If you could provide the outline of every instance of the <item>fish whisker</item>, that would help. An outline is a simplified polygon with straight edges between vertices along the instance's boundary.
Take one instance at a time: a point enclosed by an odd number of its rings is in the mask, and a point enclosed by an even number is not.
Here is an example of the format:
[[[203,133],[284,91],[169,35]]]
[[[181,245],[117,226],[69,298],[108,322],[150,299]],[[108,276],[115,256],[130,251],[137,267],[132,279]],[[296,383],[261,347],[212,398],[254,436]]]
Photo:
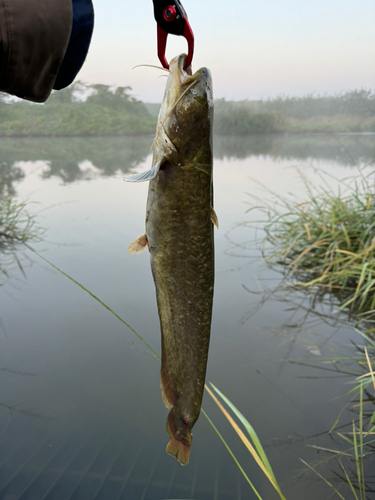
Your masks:
[[[169,70],[160,66],[145,64],[139,64],[141,65],[137,65],[132,68],[133,69],[140,67],[149,67],[159,69],[165,71],[169,73]]]

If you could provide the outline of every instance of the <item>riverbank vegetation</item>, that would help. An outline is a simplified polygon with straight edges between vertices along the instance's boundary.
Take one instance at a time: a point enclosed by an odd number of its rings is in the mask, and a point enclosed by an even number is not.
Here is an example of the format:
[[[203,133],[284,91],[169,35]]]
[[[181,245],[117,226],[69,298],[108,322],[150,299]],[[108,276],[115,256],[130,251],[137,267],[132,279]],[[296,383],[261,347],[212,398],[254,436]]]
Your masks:
[[[122,87],[112,88],[107,85],[84,85],[79,82],[63,90],[53,93],[45,104],[33,104],[26,101],[11,102],[3,96],[0,105],[0,136],[44,136],[111,135],[141,133],[148,133],[154,131],[157,119],[149,114],[144,104],[131,96],[129,87]]]
[[[375,91],[366,89],[360,89],[333,95],[323,95],[313,94],[300,97],[291,97],[287,96],[264,100],[252,101],[248,100],[227,102],[223,99],[216,101],[215,114],[215,130],[219,133],[225,133],[229,130],[233,130],[233,133],[260,133],[275,132],[298,133],[337,133],[360,132],[375,132]]]
[[[272,199],[268,203],[261,199],[255,199],[255,203],[265,215],[263,226],[265,233],[263,256],[268,263],[281,269],[289,286],[311,289],[321,289],[323,294],[327,292],[334,294],[340,304],[340,309],[348,308],[355,315],[369,314],[375,310],[375,205],[374,172],[360,171],[359,176],[340,181],[336,190],[328,184],[330,176],[317,172],[324,186],[314,187],[301,171],[300,174],[306,189],[306,199],[297,200],[291,196],[276,196],[271,193]]]
[[[131,87],[115,87],[99,84],[89,85],[77,82],[66,89],[53,93],[45,104],[33,104],[26,101],[14,101],[4,94],[0,95],[0,136],[64,136],[117,135],[155,132],[157,116],[160,105],[153,103],[144,103],[131,96]],[[366,89],[359,89],[335,95],[309,95],[301,97],[291,97],[287,96],[264,100],[227,101],[223,98],[215,101],[214,133],[222,134],[317,133],[375,132],[375,91]]]

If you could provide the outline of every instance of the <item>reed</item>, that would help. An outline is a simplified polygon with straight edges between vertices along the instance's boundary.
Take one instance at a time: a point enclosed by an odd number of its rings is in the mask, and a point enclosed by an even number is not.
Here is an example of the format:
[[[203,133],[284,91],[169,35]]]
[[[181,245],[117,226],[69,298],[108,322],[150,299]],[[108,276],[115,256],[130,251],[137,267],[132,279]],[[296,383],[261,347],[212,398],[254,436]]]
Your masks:
[[[301,171],[299,172],[306,188],[307,199],[300,201],[290,198],[274,195],[274,200],[269,202],[254,197],[256,208],[266,214],[266,220],[261,222],[266,233],[262,252],[266,262],[273,266],[281,266],[289,285],[304,288],[315,287],[334,293],[340,300],[340,309],[349,308],[358,314],[375,310],[375,204],[374,171],[369,173],[359,170],[359,176],[339,181],[337,191],[330,187],[327,181],[330,174],[318,173],[324,185],[314,188]]]
[[[345,455],[346,462],[344,466],[341,458],[339,461],[340,473],[335,473],[339,480],[348,485],[351,496],[354,500],[368,500],[368,493],[374,492],[370,484],[366,484],[368,480],[371,484],[371,473],[367,477],[365,466],[365,457],[369,455],[373,454],[375,439],[374,440],[375,422],[373,419],[365,421],[364,408],[364,394],[365,392],[364,385],[361,381],[359,385],[359,402],[355,407],[358,411],[358,419],[351,422],[351,432],[337,432],[338,437],[344,442],[349,444],[349,448],[344,452],[340,452],[343,458]],[[301,462],[320,477],[334,492],[341,500],[349,500],[348,497],[344,497],[336,487],[323,476],[313,467],[301,459]],[[373,371],[369,362],[370,372]]]
[[[12,251],[19,245],[38,237],[38,232],[35,225],[35,220],[26,210],[26,204],[17,202],[10,198],[5,200],[0,200],[0,252]]]
[[[21,272],[25,275],[22,263],[23,258],[22,254],[22,250],[28,242],[37,241],[41,241],[42,229],[37,225],[34,217],[30,215],[26,208],[26,204],[18,202],[10,198],[0,199],[0,251],[1,255],[0,276],[0,284],[8,278],[9,274],[9,270],[15,263]]]
[[[277,481],[263,447],[254,429],[246,418],[224,394],[211,383],[212,388],[221,399],[230,409],[240,422],[249,436],[250,441],[240,427],[228,412],[223,406],[215,395],[206,384],[205,388],[229,422],[265,476],[275,489],[282,500],[286,500]],[[252,484],[250,485],[259,498],[259,495]]]

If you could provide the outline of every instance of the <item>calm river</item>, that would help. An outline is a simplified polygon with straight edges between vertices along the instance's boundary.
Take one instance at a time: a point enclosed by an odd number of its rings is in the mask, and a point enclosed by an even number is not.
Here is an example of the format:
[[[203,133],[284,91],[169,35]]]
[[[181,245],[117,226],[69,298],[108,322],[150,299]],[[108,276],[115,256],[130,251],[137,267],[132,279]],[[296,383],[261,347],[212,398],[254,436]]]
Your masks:
[[[165,427],[167,413],[159,391],[159,364],[139,339],[122,323],[90,295],[35,254],[23,251],[19,255],[24,275],[15,261],[9,264],[0,289],[0,500],[160,500],[164,499],[235,500],[256,498],[203,414],[195,426],[189,466],[182,467],[164,451],[168,440]],[[333,371],[325,371],[322,359],[331,356],[329,348],[350,354],[355,333],[333,309],[321,304],[310,310],[308,297],[298,294],[272,295],[282,276],[266,267],[254,240],[263,236],[245,224],[263,216],[255,211],[247,212],[253,194],[266,200],[273,197],[259,183],[278,194],[293,193],[302,203],[307,198],[297,166],[314,182],[321,183],[314,169],[324,170],[338,179],[357,174],[357,168],[374,160],[375,136],[300,136],[216,137],[214,173],[215,207],[221,229],[215,231],[216,275],[212,333],[207,378],[228,396],[255,427],[287,500],[312,500],[332,498],[332,490],[304,466],[301,459],[316,467],[328,480],[336,480],[337,463],[334,455],[314,448],[345,449],[327,434],[347,400],[348,379]],[[0,168],[3,195],[10,193],[28,204],[28,208],[44,231],[43,241],[32,245],[44,257],[88,289],[133,327],[159,353],[160,335],[154,286],[149,265],[149,254],[128,255],[127,246],[144,231],[144,218],[148,184],[124,184],[122,173],[149,169],[151,137],[0,139]],[[279,498],[207,393],[202,404],[265,500]],[[344,413],[342,423],[349,423],[354,416]]]

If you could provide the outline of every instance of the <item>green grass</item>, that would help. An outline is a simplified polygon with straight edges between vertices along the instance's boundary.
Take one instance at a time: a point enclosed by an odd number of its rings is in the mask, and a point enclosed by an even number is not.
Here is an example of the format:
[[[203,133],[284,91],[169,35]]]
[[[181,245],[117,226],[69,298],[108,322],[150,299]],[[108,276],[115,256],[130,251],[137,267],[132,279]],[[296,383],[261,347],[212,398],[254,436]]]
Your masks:
[[[9,103],[0,100],[0,136],[43,136],[114,135],[144,133],[153,133],[156,125],[156,118],[149,113],[143,103],[130,95],[130,87],[119,87],[114,89],[107,85],[85,85],[80,82],[76,82],[66,89],[53,93],[45,104],[39,105],[31,104],[25,101]],[[77,99],[77,93],[84,93],[89,94],[85,101]]]
[[[372,474],[366,475],[365,462],[366,456],[373,454],[375,441],[374,436],[375,427],[373,419],[369,420],[365,423],[364,414],[364,406],[365,402],[363,397],[365,390],[362,382],[358,386],[359,396],[359,403],[355,405],[358,410],[358,419],[351,422],[351,432],[336,432],[337,436],[345,443],[349,444],[349,448],[344,452],[339,460],[340,473],[334,473],[341,482],[347,484],[351,493],[351,497],[355,500],[368,500],[367,493],[372,492],[372,487],[365,482],[372,479]],[[322,479],[335,493],[341,500],[348,500],[348,497],[345,498],[336,487],[323,476],[312,466],[301,460],[305,465]],[[344,454],[346,462],[344,466],[343,462]]]
[[[316,188],[300,173],[307,191],[304,199],[297,200],[291,197],[278,196],[271,193],[273,200],[268,202],[255,197],[254,205],[267,216],[261,223],[266,235],[263,246],[263,255],[267,263],[282,270],[290,286],[304,288],[318,288],[335,294],[341,303],[340,309],[349,308],[357,314],[362,314],[375,309],[375,201],[374,172],[366,173],[360,171],[358,176],[340,181],[336,190],[330,188],[327,181],[329,174],[318,173],[324,185]]]
[[[22,261],[22,250],[28,242],[37,241],[41,239],[42,231],[40,227],[36,224],[35,218],[28,213],[25,203],[20,203],[10,198],[8,199],[0,199],[0,251],[1,255],[0,276],[0,285],[9,275],[9,271],[15,263],[24,275]]]
[[[14,250],[21,244],[25,243],[37,236],[37,232],[35,230],[35,223],[34,218],[29,215],[25,208],[26,204],[15,201],[11,199],[0,200],[0,252],[6,252]]]

